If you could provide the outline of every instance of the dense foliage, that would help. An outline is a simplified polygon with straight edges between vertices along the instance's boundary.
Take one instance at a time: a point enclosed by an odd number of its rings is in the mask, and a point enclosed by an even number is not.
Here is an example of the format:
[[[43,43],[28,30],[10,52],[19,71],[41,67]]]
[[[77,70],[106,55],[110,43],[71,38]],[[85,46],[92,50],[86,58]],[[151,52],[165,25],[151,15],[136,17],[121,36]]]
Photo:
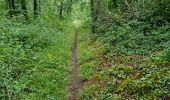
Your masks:
[[[96,85],[96,91],[87,86],[87,90],[85,90],[81,97],[83,98],[90,99],[94,98],[108,100],[117,99],[115,98],[124,99],[145,99],[149,100],[158,99],[168,100],[170,97],[170,33],[170,22],[169,18],[170,14],[170,2],[167,0],[116,0],[99,1],[102,3],[99,6],[98,1],[93,0],[95,7],[94,13],[99,9],[99,12],[97,16],[97,20],[92,24],[95,25],[95,33],[92,33],[92,40],[96,46],[93,47],[97,50],[92,52],[96,55],[94,55],[94,61],[102,62],[93,67],[93,77],[88,80],[93,82],[92,83]],[[95,79],[99,83],[94,82]],[[94,27],[91,28],[94,30]],[[89,94],[89,90],[91,93]]]
[[[66,34],[53,27],[55,24],[51,26],[41,23],[35,24],[27,24],[12,22],[2,18],[0,20],[4,22],[1,24],[0,35],[1,33],[0,40],[0,47],[1,45],[0,52],[0,80],[0,99],[11,99],[9,98],[17,99],[27,99],[32,98],[36,99],[47,98],[66,98],[66,90],[68,70],[67,68],[69,60],[69,54],[70,48],[68,48],[70,44],[68,40],[73,39],[67,34]]]
[[[33,6],[31,1],[27,1],[27,6],[29,15],[29,19],[25,19],[23,15],[19,11],[21,10],[19,1],[16,1],[15,4],[17,11],[11,20],[8,16],[8,10],[5,0],[0,0],[0,7],[2,11],[0,14],[0,74],[0,100],[18,100],[22,99],[33,100],[39,100],[48,99],[52,100],[56,98],[61,100],[66,99],[68,75],[69,58],[70,54],[70,50],[72,43],[72,34],[66,34],[69,33],[73,33],[71,28],[69,29],[67,28],[71,26],[64,24],[70,22],[64,21],[60,21],[57,16],[56,20],[55,14],[51,15],[48,15],[53,8],[45,7],[52,4],[50,3],[55,1],[52,0],[51,2],[41,2],[41,15],[35,21],[32,13]]]

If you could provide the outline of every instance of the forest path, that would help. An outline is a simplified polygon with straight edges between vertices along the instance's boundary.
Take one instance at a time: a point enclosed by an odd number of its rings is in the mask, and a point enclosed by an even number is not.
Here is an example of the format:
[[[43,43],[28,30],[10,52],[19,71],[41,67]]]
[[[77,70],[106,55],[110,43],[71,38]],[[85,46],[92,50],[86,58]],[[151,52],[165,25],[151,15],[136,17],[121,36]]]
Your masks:
[[[70,70],[70,77],[68,87],[68,100],[76,100],[80,89],[82,86],[82,82],[79,77],[78,73],[77,62],[77,54],[78,40],[78,34],[79,33],[75,32],[74,41],[71,54]]]

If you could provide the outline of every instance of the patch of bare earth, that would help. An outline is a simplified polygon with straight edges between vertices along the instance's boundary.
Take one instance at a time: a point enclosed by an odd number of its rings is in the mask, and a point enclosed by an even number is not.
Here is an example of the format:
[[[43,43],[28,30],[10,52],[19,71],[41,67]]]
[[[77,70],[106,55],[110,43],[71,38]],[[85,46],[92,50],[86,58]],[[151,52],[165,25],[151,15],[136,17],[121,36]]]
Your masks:
[[[74,41],[71,54],[71,58],[70,69],[70,77],[68,87],[68,100],[77,100],[78,94],[79,94],[79,90],[80,90],[82,86],[82,82],[80,78],[79,79],[77,64],[77,54],[78,40],[78,35],[76,31],[74,38]]]

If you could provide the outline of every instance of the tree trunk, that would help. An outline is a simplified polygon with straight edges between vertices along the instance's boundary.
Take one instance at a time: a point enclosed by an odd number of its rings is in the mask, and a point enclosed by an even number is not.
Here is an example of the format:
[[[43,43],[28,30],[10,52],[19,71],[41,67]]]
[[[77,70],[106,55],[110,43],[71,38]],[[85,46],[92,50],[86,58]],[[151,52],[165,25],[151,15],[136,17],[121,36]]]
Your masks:
[[[96,22],[98,18],[101,6],[101,0],[98,0],[97,3],[95,13],[94,18],[95,23]]]
[[[36,19],[38,17],[39,13],[40,5],[39,4],[39,0],[34,0],[34,18]]]
[[[95,11],[94,13],[94,0],[90,0],[91,15],[92,22],[91,29],[92,33],[95,33],[95,28],[94,15]]]
[[[70,14],[72,10],[72,4],[73,0],[69,0],[68,8],[67,9],[67,13]]]
[[[60,10],[60,15],[59,13],[60,19],[61,20],[63,16],[62,17],[63,11],[63,1],[61,1]]]
[[[26,0],[21,0],[21,3],[22,13],[24,16],[27,21],[28,19],[28,14],[26,4]]]
[[[96,5],[95,4],[94,0],[91,0],[90,3],[91,4],[91,17],[92,17],[92,26],[91,26],[92,33],[96,33],[96,23],[99,15],[100,9],[101,8],[101,0],[98,0]],[[96,6],[96,7],[95,7]]]
[[[12,18],[15,12],[15,9],[14,0],[8,0],[8,5],[10,18]]]

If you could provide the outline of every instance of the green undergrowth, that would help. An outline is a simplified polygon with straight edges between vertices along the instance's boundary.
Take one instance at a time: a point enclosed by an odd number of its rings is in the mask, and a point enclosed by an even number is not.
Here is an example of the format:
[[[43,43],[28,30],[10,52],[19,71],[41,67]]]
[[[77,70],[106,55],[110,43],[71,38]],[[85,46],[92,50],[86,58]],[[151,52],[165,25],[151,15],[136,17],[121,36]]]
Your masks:
[[[82,80],[86,80],[87,79],[91,76],[92,72],[92,66],[91,66],[93,62],[91,62],[92,58],[92,55],[90,50],[89,41],[88,43],[89,39],[89,31],[84,28],[82,28],[79,33],[78,36],[79,41],[78,44],[78,63],[80,75],[80,77]]]
[[[167,61],[166,59],[168,51],[165,50],[158,54],[151,54],[153,55],[145,58],[134,58],[130,56],[113,57],[111,61],[110,59],[112,58],[106,58],[100,50],[102,49],[101,46],[99,47],[95,43],[96,47],[97,56],[93,55],[93,56],[90,62],[94,62],[94,61],[98,62],[98,64],[94,63],[89,65],[89,61],[87,59],[85,62],[81,67],[83,67],[85,71],[80,73],[86,76],[85,85],[80,95],[81,100],[117,100],[135,99],[144,100],[151,100],[156,99],[165,100],[169,98],[170,96],[170,92],[169,88],[170,84],[170,73],[169,58]],[[89,66],[86,68],[87,64]],[[103,44],[104,46],[105,48],[105,44]],[[93,53],[93,51],[90,52]]]
[[[80,79],[84,82],[84,86],[80,93],[79,94],[79,99],[82,100],[89,100],[92,93],[93,94],[98,88],[99,90],[99,86],[94,84],[89,86],[88,83],[86,85],[86,81],[87,83],[91,78],[92,78],[95,66],[99,65],[97,61],[94,60],[92,52],[93,51],[91,46],[90,45],[90,33],[89,35],[90,31],[85,27],[81,29],[80,30],[79,34],[78,51],[78,61],[79,75]]]
[[[1,23],[0,26],[0,99],[3,100],[11,99],[14,100],[38,100],[62,100],[66,99],[67,90],[68,72],[70,57],[70,49],[72,45],[73,35],[72,27],[64,23],[70,23],[68,22],[61,22],[57,20],[56,21],[45,23],[46,19],[41,20],[32,24],[13,21],[7,20],[9,19],[0,18]]]
[[[143,31],[142,23],[140,27],[131,21],[124,23],[121,19],[117,19],[113,17],[113,19],[106,21],[99,20],[97,28],[97,32],[95,34],[87,35],[90,39],[91,43],[87,43],[87,39],[82,42],[82,47],[85,53],[80,53],[87,55],[83,58],[87,58],[89,59],[84,59],[80,62],[81,66],[80,68],[85,68],[81,72],[82,76],[85,81],[85,85],[80,95],[81,100],[124,100],[128,99],[141,100],[155,100],[153,99],[165,100],[170,98],[170,88],[169,90],[170,84],[170,57],[169,24],[160,27],[154,26],[157,28],[151,29],[147,32]],[[133,26],[130,24],[133,23]],[[88,55],[91,54],[91,56]]]
[[[169,24],[162,26],[152,26],[156,28],[148,28],[146,32],[144,27],[146,23],[141,23],[139,27],[138,25],[141,21],[129,21],[122,23],[121,19],[117,19],[113,17],[113,21],[109,26],[108,22],[99,22],[100,25],[98,29],[98,33],[95,37],[95,45],[100,44],[100,48],[102,45],[103,47],[102,51],[98,50],[100,56],[105,62],[101,64],[101,67],[105,66],[101,71],[97,71],[101,77],[98,81],[105,81],[105,89],[96,93],[99,93],[98,97],[102,97],[102,99],[112,99],[112,97],[115,97],[123,99],[148,99],[146,100],[160,99],[162,100],[170,98],[170,88],[169,90],[170,82],[170,40],[169,42],[170,35]],[[116,19],[119,24],[114,22]],[[106,27],[109,30],[105,30]],[[98,47],[94,47],[97,49]]]

